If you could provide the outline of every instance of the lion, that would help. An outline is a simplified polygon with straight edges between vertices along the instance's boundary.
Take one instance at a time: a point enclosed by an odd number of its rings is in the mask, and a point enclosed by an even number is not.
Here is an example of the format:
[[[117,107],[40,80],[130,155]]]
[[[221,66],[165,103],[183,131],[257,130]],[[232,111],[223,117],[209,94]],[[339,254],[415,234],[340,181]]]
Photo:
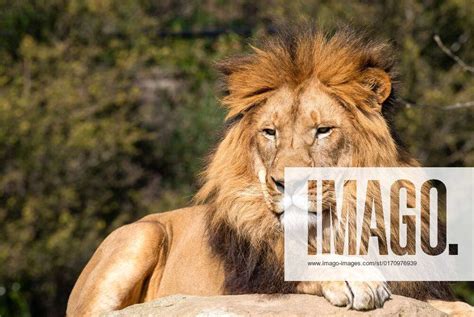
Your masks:
[[[135,304],[174,294],[209,295],[257,293],[272,294],[302,293],[323,296],[333,305],[344,306],[357,310],[368,310],[382,307],[393,293],[420,299],[453,300],[448,283],[441,282],[355,282],[351,281],[297,282],[284,282],[283,241],[284,211],[282,205],[284,167],[407,167],[420,165],[402,148],[391,123],[391,114],[397,103],[396,92],[395,59],[390,45],[344,27],[332,33],[308,28],[273,36],[244,56],[232,57],[217,65],[223,76],[226,94],[221,101],[228,111],[224,136],[212,155],[203,175],[203,185],[196,195],[192,207],[151,215],[115,230],[100,245],[80,275],[68,300],[67,316],[88,316],[116,310]]]

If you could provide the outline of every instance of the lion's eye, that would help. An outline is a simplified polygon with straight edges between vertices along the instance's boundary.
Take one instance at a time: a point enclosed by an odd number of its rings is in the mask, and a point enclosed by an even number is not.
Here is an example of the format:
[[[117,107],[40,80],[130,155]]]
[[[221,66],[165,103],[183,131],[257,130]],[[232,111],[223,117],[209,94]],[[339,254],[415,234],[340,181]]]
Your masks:
[[[332,131],[332,128],[330,127],[319,127],[316,131],[316,136],[318,139],[322,139],[330,135]]]
[[[267,128],[262,130],[264,131],[263,132],[266,137],[270,138],[274,138],[276,134],[276,130]]]

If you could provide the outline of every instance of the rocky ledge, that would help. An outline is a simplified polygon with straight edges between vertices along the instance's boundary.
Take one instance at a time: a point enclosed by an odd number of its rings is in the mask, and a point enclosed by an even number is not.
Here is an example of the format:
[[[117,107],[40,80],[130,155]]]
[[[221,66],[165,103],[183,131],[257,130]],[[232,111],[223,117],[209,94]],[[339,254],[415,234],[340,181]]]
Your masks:
[[[197,316],[204,317],[227,316],[231,317],[244,316],[368,316],[447,316],[446,314],[436,309],[428,303],[409,298],[394,295],[390,300],[386,302],[383,308],[364,312],[359,312],[333,306],[323,298],[316,296],[291,294],[293,295],[248,295],[203,297],[197,296],[177,295],[165,297],[155,301],[134,305],[121,310],[106,314],[107,317],[139,316]],[[471,307],[466,304],[460,302],[466,307]]]

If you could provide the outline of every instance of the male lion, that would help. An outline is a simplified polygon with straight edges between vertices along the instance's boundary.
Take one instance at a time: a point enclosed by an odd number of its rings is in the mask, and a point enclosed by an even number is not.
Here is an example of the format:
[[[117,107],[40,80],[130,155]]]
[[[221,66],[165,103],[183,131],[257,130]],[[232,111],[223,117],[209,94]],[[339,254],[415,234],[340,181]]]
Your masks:
[[[285,282],[283,276],[282,188],[284,168],[291,166],[316,167],[354,167],[419,166],[396,142],[387,117],[395,105],[393,56],[387,43],[370,40],[349,30],[340,30],[330,35],[318,31],[307,30],[273,37],[249,55],[230,59],[220,64],[228,93],[222,101],[228,110],[228,127],[205,172],[205,179],[192,207],[148,216],[134,223],[122,227],[111,233],[99,247],[81,274],[69,298],[67,316],[95,315],[173,294],[209,295],[255,293],[302,293],[323,296],[334,305],[345,306],[358,310],[365,310],[381,307],[390,296],[389,288],[395,293],[420,299],[450,299],[451,295],[448,284],[435,282],[386,283],[380,282]]]

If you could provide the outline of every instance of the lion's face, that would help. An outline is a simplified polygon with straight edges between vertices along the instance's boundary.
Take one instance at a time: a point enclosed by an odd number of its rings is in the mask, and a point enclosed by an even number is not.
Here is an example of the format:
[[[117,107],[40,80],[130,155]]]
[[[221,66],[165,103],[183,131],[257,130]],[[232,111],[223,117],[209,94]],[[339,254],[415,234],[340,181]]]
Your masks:
[[[337,33],[331,37],[319,32],[299,34],[289,42],[283,39],[270,40],[262,49],[254,48],[253,52],[245,56],[228,59],[220,64],[220,69],[224,76],[226,95],[221,101],[228,110],[228,126],[225,134],[204,174],[205,182],[196,197],[196,202],[210,204],[211,226],[216,229],[224,224],[230,226],[256,246],[267,240],[274,244],[281,238],[281,216],[283,212],[284,167],[363,167],[402,166],[412,163],[403,157],[393,138],[385,115],[395,101],[392,86],[393,79],[391,54],[387,44],[361,40],[350,33]],[[310,202],[309,211],[315,211],[315,200]],[[323,196],[332,194],[323,189]],[[312,200],[311,187],[309,195]]]
[[[254,114],[255,158],[255,174],[264,172],[264,189],[268,194],[266,198],[273,212],[280,214],[283,210],[284,171],[285,167],[322,167],[351,166],[352,160],[351,144],[355,131],[348,111],[327,93],[317,80],[295,91],[287,87],[283,87],[277,90]]]

